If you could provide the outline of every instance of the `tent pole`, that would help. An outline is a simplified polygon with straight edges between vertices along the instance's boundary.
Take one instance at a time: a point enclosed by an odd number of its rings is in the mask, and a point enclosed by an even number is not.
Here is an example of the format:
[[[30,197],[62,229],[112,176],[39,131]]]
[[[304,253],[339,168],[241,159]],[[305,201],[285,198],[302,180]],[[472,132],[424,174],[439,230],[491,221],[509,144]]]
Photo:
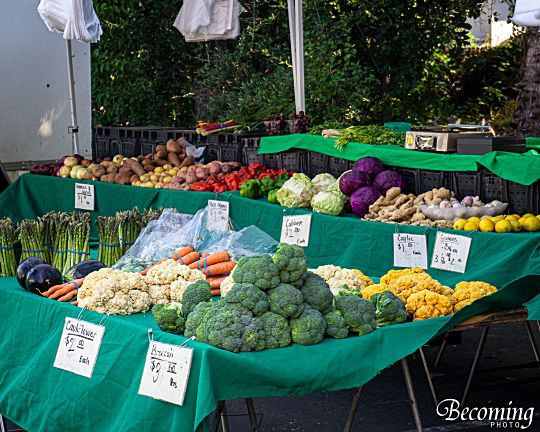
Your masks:
[[[297,112],[301,111],[305,111],[305,99],[304,76],[304,55],[303,32],[303,0],[295,0],[296,23],[295,27],[296,35],[297,75],[299,99],[298,103]]]
[[[295,94],[295,104],[297,113],[300,105],[298,78],[296,44],[295,11],[294,0],[288,0],[288,10],[289,26],[290,36],[291,54],[293,70],[294,96]]]
[[[71,110],[71,122],[70,131],[72,134],[72,141],[73,149],[75,154],[79,153],[78,132],[78,127],[76,107],[76,103],[74,83],[73,58],[71,40],[66,40],[67,44],[68,75],[69,83],[69,94]]]

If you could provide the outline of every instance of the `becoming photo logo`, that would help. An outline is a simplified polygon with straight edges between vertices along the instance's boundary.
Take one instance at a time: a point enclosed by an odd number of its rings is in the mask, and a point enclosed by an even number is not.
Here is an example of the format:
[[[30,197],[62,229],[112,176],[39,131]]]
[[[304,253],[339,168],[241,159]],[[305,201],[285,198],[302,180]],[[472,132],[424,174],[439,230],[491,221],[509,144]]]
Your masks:
[[[483,421],[489,424],[491,428],[514,429],[526,429],[531,426],[534,414],[534,407],[525,409],[511,406],[513,402],[509,401],[507,407],[461,407],[459,401],[455,399],[444,399],[437,406],[437,414],[441,417],[448,421],[453,421],[457,420],[466,421]]]

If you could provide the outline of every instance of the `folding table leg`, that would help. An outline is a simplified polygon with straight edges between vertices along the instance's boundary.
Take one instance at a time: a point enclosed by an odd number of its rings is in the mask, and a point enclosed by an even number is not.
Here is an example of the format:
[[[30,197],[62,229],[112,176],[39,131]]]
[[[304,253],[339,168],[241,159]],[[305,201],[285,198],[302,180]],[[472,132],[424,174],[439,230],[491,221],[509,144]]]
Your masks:
[[[228,422],[227,411],[225,402],[223,402],[223,407],[221,415],[221,419],[222,431],[225,432],[229,432],[229,426]]]
[[[462,398],[461,402],[461,406],[465,406],[464,405],[468,396],[473,379],[478,367],[479,361],[484,347],[488,332],[490,327],[486,326],[483,330],[475,355],[473,362],[466,385]]]
[[[529,322],[525,320],[525,323],[528,335],[531,345],[535,358],[536,362],[540,362],[540,356],[538,348],[535,341],[531,326]]]
[[[415,395],[413,384],[407,360],[406,356],[405,358],[401,359],[401,364],[403,372],[407,390],[416,426],[417,432],[423,432],[423,429],[417,401]]]
[[[428,364],[422,347],[419,347],[419,352],[425,373],[428,383],[434,404],[436,407],[438,404],[438,400],[432,379]]]
[[[357,410],[361,394],[362,387],[358,387],[353,397],[353,398],[346,421],[345,427],[344,428],[344,432],[350,432],[352,427]]]
[[[0,432],[6,432],[8,431],[7,426],[7,422],[5,418],[0,413]]]
[[[250,398],[246,398],[245,400],[248,413],[251,425],[251,431],[254,432],[258,432],[258,422],[256,413],[254,407],[253,400]]]
[[[439,364],[441,360],[448,342],[449,334],[449,332],[445,333],[445,334],[435,361],[434,363],[434,367],[438,367]]]
[[[222,415],[225,402],[223,401],[218,401],[217,403],[216,410],[214,414],[213,432],[217,432],[219,428],[220,420]]]

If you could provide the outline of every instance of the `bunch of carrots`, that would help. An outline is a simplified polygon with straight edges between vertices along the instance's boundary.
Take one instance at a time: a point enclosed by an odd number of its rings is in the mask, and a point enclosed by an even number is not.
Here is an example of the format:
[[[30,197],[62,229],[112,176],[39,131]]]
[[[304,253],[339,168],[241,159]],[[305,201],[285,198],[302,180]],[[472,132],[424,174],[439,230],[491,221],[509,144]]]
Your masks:
[[[191,269],[198,269],[206,276],[206,280],[210,283],[212,290],[212,296],[220,295],[220,286],[222,281],[229,275],[236,265],[235,261],[231,261],[230,255],[226,251],[222,251],[210,254],[204,254],[202,255],[191,246],[187,246],[177,250],[170,258],[182,264],[187,266]],[[145,269],[140,275],[146,275],[149,269]],[[162,260],[154,265],[161,264]]]
[[[73,299],[77,296],[77,292],[79,288],[83,285],[84,279],[77,279],[67,283],[61,284],[53,286],[48,290],[42,293],[43,296],[51,299],[63,302],[67,302]],[[76,301],[71,304],[77,305]]]

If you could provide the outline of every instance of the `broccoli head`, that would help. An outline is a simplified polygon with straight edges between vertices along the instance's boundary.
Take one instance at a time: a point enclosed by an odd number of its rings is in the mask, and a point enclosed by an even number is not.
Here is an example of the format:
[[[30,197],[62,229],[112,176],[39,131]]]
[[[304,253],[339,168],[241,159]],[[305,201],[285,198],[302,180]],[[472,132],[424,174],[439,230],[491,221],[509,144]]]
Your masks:
[[[184,336],[189,338],[195,336],[198,340],[201,338],[196,335],[197,330],[206,319],[206,314],[211,315],[215,308],[220,306],[222,302],[203,302],[196,305],[194,309],[189,315],[186,319],[185,323],[185,327]]]
[[[269,307],[268,297],[266,293],[262,291],[253,284],[245,283],[235,283],[223,298],[226,302],[239,305],[252,312],[254,316],[259,316],[268,311]]]
[[[189,315],[199,303],[204,302],[209,302],[211,299],[211,288],[209,283],[204,280],[197,280],[197,281],[189,285],[184,292],[182,299],[182,311],[185,317]]]
[[[344,318],[342,314],[339,310],[333,309],[324,315],[324,317],[326,324],[326,334],[327,336],[339,339],[348,337],[349,330]]]
[[[250,257],[244,256],[239,259],[235,268],[232,274],[232,278],[235,283],[249,283],[254,285],[258,288],[264,290],[268,290],[276,287],[279,283],[279,270],[269,255],[259,255]]]
[[[282,316],[272,312],[266,312],[259,317],[258,320],[261,325],[265,335],[264,344],[266,349],[276,348],[280,348],[288,346],[291,344],[291,330],[289,324],[286,319],[282,317]]]
[[[376,322],[375,307],[371,301],[355,296],[339,296],[335,298],[335,306],[342,314],[349,329],[362,335],[372,332],[376,327]]]
[[[407,320],[407,314],[405,304],[403,301],[390,291],[387,290],[380,293],[373,294],[370,299],[370,300],[375,306],[376,319],[377,327],[381,327],[389,325],[402,323]]]
[[[333,295],[328,285],[324,279],[316,274],[308,271],[303,278],[303,283],[301,288],[301,292],[304,298],[304,302],[323,313],[325,313],[331,310],[333,302]]]
[[[196,335],[198,340],[212,345],[222,349],[234,352],[259,350],[264,348],[264,339],[265,335],[261,325],[258,321],[249,311],[234,304],[230,304],[225,302],[216,302],[221,304],[212,308],[213,310],[206,312],[202,321],[196,330]]]
[[[319,311],[308,306],[307,305],[301,315],[297,318],[290,320],[292,342],[302,345],[313,345],[321,342],[324,337],[326,326],[326,322],[323,316]]]
[[[299,288],[301,286],[303,277],[307,270],[307,260],[303,249],[301,246],[283,243],[280,243],[277,248],[276,252],[273,256],[273,260],[278,268],[280,281],[283,283],[288,283]]]
[[[304,308],[302,292],[291,285],[283,283],[281,283],[276,287],[268,292],[268,297],[271,311],[278,314],[287,319],[290,318],[296,318],[301,314]]]
[[[182,312],[182,304],[175,302],[167,304],[157,304],[152,307],[152,314],[157,324],[162,331],[179,334],[184,332],[185,324],[185,318]]]

